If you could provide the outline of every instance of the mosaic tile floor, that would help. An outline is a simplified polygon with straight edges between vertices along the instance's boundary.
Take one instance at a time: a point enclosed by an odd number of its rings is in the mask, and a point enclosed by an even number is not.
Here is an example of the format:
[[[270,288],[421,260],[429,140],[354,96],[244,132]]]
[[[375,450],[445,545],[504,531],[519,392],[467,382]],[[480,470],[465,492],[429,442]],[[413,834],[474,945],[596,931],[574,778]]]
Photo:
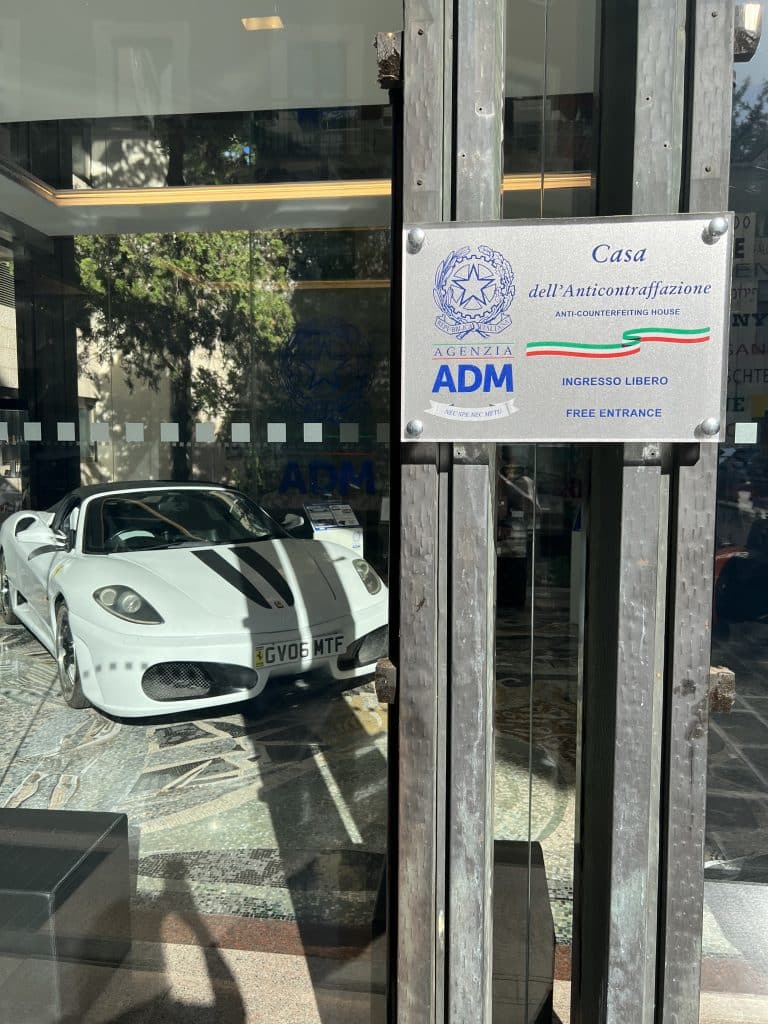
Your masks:
[[[5,628],[0,634],[0,764],[0,805],[118,811],[127,813],[136,878],[135,904],[162,907],[184,899],[200,912],[352,924],[371,919],[384,863],[386,807],[386,706],[380,706],[369,686],[347,691],[275,687],[264,700],[245,705],[240,711],[194,720],[113,721],[95,710],[70,710],[59,697],[53,661],[22,628]],[[183,872],[186,895],[174,891],[174,878]]]
[[[717,637],[713,643],[712,662],[733,669],[736,677],[736,704],[730,713],[712,715],[710,720],[707,815],[707,877],[752,882],[768,882],[768,625],[754,622],[732,625],[727,639]]]
[[[537,589],[532,646],[530,609],[499,609],[497,621],[496,752],[496,838],[539,841],[542,845],[557,942],[568,947],[571,941],[573,890],[573,850],[575,814],[576,709],[572,696],[576,691],[578,667],[578,639],[576,626],[569,622],[569,593],[566,588],[542,587]]]
[[[0,806],[122,810],[128,815],[137,906],[157,910],[174,908],[245,917],[357,926],[370,921],[385,862],[387,706],[379,705],[369,684],[347,692],[285,686],[270,689],[259,702],[202,719],[115,721],[94,710],[79,712],[68,708],[59,696],[52,660],[21,626],[0,629],[0,757]],[[564,699],[564,678],[574,671],[575,649],[569,629],[542,626],[536,641],[537,701],[534,707],[534,773],[530,793],[527,667],[530,657],[527,622],[503,617],[499,625],[498,740],[496,815],[498,838],[526,839],[531,794],[533,837],[543,841],[560,941],[570,940],[575,708]]]
[[[705,899],[702,978],[702,1022],[768,1021],[768,943],[764,924],[768,915],[768,624],[751,622],[731,625],[728,637],[717,636],[713,642],[712,663],[733,669],[736,680],[736,703],[731,713],[711,715],[708,742],[707,826],[705,840]]]
[[[542,843],[558,942],[568,947],[571,939],[573,834],[575,815],[576,708],[572,698],[577,689],[578,646],[575,628],[568,624],[567,591],[541,587],[537,595],[532,661],[530,611],[500,610],[498,625],[497,658],[497,837],[526,839],[530,756],[530,782],[531,838]],[[732,713],[712,715],[709,734],[704,955],[713,960],[740,960],[754,973],[754,956],[760,962],[755,977],[768,977],[768,954],[764,945],[745,938],[763,926],[748,909],[741,916],[743,935],[740,940],[723,908],[729,901],[716,888],[720,881],[751,885],[768,883],[768,624],[748,623],[732,626],[728,639],[715,640],[711,662],[735,670],[737,701]],[[752,981],[744,991],[764,991]]]
[[[59,698],[53,662],[23,628],[0,628],[0,806],[122,810],[128,814],[137,907],[152,914],[183,913],[353,927],[370,925],[385,863],[387,707],[379,705],[369,683],[350,691],[289,684],[271,689],[260,701],[201,719],[114,721],[96,711],[73,712]],[[573,838],[575,803],[577,636],[568,619],[567,590],[548,587],[538,593],[531,653],[530,611],[499,609],[497,648],[496,838],[523,840],[529,837],[542,843],[558,942],[567,947],[571,939]],[[734,713],[714,716],[710,736],[708,886],[720,878],[748,882],[768,880],[768,628],[751,626],[716,645],[713,660],[736,670],[738,699]],[[708,900],[704,952],[713,958],[738,956],[733,940]]]

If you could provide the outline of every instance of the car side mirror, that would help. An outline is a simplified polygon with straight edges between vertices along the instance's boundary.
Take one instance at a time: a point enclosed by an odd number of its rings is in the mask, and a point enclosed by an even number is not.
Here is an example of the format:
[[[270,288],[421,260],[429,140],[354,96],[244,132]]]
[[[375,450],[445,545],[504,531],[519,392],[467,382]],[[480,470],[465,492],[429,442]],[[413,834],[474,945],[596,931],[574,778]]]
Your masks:
[[[53,531],[53,537],[54,545],[57,549],[66,550],[70,547],[70,535],[68,530],[58,529]]]
[[[287,513],[283,518],[281,524],[286,531],[291,532],[296,530],[303,526],[305,521],[303,516],[293,513]]]

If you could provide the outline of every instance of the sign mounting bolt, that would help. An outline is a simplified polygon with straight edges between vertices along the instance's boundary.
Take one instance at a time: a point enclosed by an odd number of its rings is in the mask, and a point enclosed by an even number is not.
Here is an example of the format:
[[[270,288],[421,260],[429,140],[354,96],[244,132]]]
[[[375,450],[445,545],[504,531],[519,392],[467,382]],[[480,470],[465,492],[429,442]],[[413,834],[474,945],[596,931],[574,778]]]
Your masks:
[[[728,221],[726,217],[722,216],[716,216],[710,220],[704,232],[704,240],[709,244],[713,244],[719,240],[719,238],[726,234],[728,230]]]
[[[419,227],[414,227],[409,230],[407,238],[408,246],[408,251],[411,253],[418,253],[421,249],[424,243],[426,236],[425,231]]]
[[[421,420],[417,419],[413,419],[408,422],[406,426],[406,433],[408,437],[415,438],[420,437],[423,432],[423,424]]]
[[[660,459],[661,450],[658,444],[653,443],[645,445],[642,450],[642,459],[649,462]]]
[[[699,429],[706,436],[713,436],[719,433],[720,429],[720,421],[717,417],[711,416],[713,417],[708,417],[701,422]]]

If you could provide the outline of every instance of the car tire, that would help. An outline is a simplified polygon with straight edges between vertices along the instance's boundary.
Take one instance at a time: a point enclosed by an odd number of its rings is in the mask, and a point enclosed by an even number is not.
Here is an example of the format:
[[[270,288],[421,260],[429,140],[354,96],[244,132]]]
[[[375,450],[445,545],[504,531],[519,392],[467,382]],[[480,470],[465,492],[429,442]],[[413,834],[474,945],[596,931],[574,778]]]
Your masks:
[[[90,702],[84,694],[81,686],[79,670],[70,626],[68,609],[65,603],[61,602],[57,607],[56,616],[56,632],[55,639],[56,657],[61,694],[66,703],[71,707],[77,709],[84,709],[90,707]]]
[[[7,625],[17,625],[20,621],[13,611],[12,604],[10,583],[7,575],[4,554],[0,550],[0,620]]]

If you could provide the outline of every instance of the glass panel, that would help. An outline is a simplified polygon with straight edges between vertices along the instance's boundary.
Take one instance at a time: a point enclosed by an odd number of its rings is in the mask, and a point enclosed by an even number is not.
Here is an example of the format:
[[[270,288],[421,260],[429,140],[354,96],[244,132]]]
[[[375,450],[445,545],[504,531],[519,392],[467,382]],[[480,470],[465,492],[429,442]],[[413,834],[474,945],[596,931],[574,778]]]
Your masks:
[[[541,177],[544,158],[544,139],[542,127],[543,98],[546,92],[545,67],[547,6],[531,0],[523,4],[508,2],[506,14],[507,30],[506,35],[503,182],[502,216],[507,219],[541,216],[542,207]]]
[[[270,7],[277,20],[250,20],[242,12],[250,6],[230,0],[202,6],[192,12],[185,0],[135,0],[128,9],[117,0],[101,0],[96,13],[77,0],[59,0],[55,3],[31,5],[24,0],[9,0],[3,5],[2,86],[5,120],[36,122],[80,117],[161,116],[193,112],[214,113],[245,109],[348,106],[381,102],[367,50],[375,33],[388,24],[394,31],[401,25],[402,11],[394,2],[375,5],[348,0],[319,0],[311,6],[299,0],[281,0]]]
[[[384,1021],[388,708],[376,700],[371,669],[388,646],[389,496],[389,230],[386,216],[372,217],[365,195],[380,196],[386,211],[391,165],[390,113],[376,84],[369,42],[376,30],[399,28],[400,5],[281,2],[282,29],[244,27],[242,5],[228,0],[207,8],[174,0],[33,5],[13,1],[0,22],[0,293],[0,906],[0,1002],[3,1018],[20,1022],[154,1020],[351,1022]],[[264,196],[224,187],[299,184]]]
[[[752,60],[736,63],[734,71],[730,204],[736,215],[732,288],[726,443],[720,447],[717,509],[712,661],[718,673],[708,739],[708,784],[705,847],[705,901],[700,1019],[702,1023],[717,1019],[762,1020],[768,1018],[768,953],[765,942],[765,922],[768,909],[768,692],[764,681],[768,639],[766,628],[766,472],[768,388],[768,329],[764,323],[768,306],[768,199],[763,154],[768,137],[768,55],[764,39]],[[753,18],[760,5],[747,3],[740,10]]]
[[[579,761],[577,746],[582,655],[587,509],[588,449],[571,445],[498,445],[497,450],[497,567],[494,1002],[498,1018],[518,1023],[569,1020],[577,777]],[[504,218],[593,215],[594,211],[593,87],[596,8],[594,0],[532,0],[508,5],[505,136]]]
[[[504,149],[504,185],[503,214],[504,218],[587,216],[594,214],[594,171],[596,160],[593,132],[594,56],[597,12],[595,0],[526,0],[508,4]]]
[[[562,1021],[568,1018],[573,899],[573,870],[577,761],[577,729],[583,630],[586,538],[585,507],[589,449],[577,446],[514,445],[501,447],[498,481],[497,562],[496,798],[495,802],[496,874],[495,914],[499,915],[503,901],[509,901],[508,915],[496,924],[494,1000],[505,1007],[512,1021],[536,1020],[544,1008],[554,1008]]]

